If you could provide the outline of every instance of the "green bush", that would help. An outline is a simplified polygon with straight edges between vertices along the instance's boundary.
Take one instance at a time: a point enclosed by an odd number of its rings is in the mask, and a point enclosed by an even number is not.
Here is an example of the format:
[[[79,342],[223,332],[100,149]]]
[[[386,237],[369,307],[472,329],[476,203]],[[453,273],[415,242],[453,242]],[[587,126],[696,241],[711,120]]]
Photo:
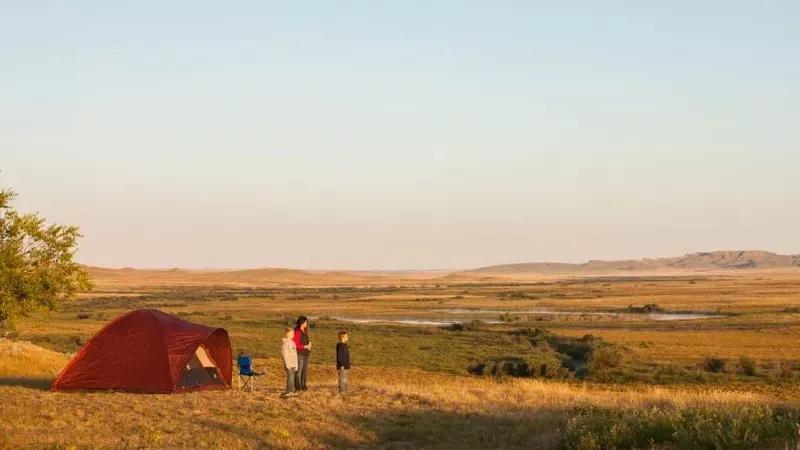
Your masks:
[[[602,338],[589,334],[579,338],[555,335],[542,328],[523,328],[512,332],[515,337],[528,340],[533,348],[554,353],[560,357],[564,365],[569,367],[580,377],[593,373],[597,373],[620,367],[624,361],[622,348],[605,342]],[[626,379],[631,378],[625,374]],[[611,375],[612,379],[617,377]]]
[[[562,378],[568,376],[569,372],[561,370],[561,361],[555,353],[536,352],[526,356],[506,356],[480,361],[475,361],[468,366],[467,370],[470,374],[483,376],[498,377],[504,377],[508,376],[515,377],[546,378]]]
[[[665,308],[664,308],[657,304],[651,303],[652,304],[647,304],[643,306],[638,306],[630,305],[626,308],[628,312],[633,313],[653,313],[666,312]]]
[[[485,323],[480,320],[474,320],[462,323],[458,322],[453,323],[449,325],[442,327],[446,330],[453,331],[477,331],[481,329]]]
[[[565,447],[569,449],[610,449],[652,448],[709,449],[752,449],[793,447],[796,443],[796,424],[800,416],[797,409],[775,409],[765,406],[742,406],[733,408],[691,408],[683,410],[669,408],[631,409],[610,409],[595,407],[577,408],[570,413],[565,436]]]
[[[717,408],[696,408],[681,413],[675,425],[675,440],[684,448],[713,449],[748,449],[783,448],[791,443],[794,447],[796,436],[796,423],[800,416],[796,410],[773,409],[767,406],[744,406],[733,409]]]
[[[499,315],[499,320],[502,322],[511,323],[509,322],[514,322],[519,320],[519,317],[511,314],[511,313],[506,312]]]
[[[701,362],[701,367],[708,372],[716,373],[720,373],[724,370],[726,366],[726,362],[724,359],[715,357],[707,357]]]
[[[618,367],[622,363],[623,357],[622,353],[618,348],[608,345],[604,345],[592,350],[588,358],[588,366],[590,372],[604,370]]]
[[[756,362],[751,358],[745,356],[741,356],[739,360],[739,364],[742,374],[748,376],[758,376],[758,368]]]
[[[543,344],[549,344],[549,341],[555,337],[546,329],[542,328],[523,328],[515,331],[513,334],[515,336],[528,339],[532,346],[537,347]]]
[[[531,374],[531,366],[525,359],[516,357],[507,357],[483,362],[479,362],[475,363],[469,367],[469,372],[478,375],[485,375],[495,377],[503,377],[507,376],[516,377],[529,377]]]
[[[632,411],[604,409],[595,407],[577,409],[570,414],[565,435],[566,449],[616,449],[647,448],[657,444],[669,442],[674,434],[674,430],[670,418],[662,412],[656,409],[647,409]]]
[[[682,383],[703,382],[703,378],[706,374],[693,368],[688,368],[672,363],[657,366],[652,376],[654,382],[659,384],[678,383]]]
[[[779,361],[775,368],[775,374],[778,378],[785,379],[789,379],[794,378],[795,374],[795,364],[789,361]]]

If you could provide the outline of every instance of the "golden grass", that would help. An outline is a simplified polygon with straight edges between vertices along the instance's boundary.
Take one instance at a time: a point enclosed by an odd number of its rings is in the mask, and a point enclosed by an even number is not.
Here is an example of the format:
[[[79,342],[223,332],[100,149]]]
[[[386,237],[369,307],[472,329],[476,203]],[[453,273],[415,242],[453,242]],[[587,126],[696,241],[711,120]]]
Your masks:
[[[778,401],[766,395],[720,389],[682,389],[647,387],[634,390],[531,380],[494,381],[477,378],[451,376],[416,370],[367,367],[354,369],[351,374],[352,396],[342,397],[335,393],[335,373],[330,366],[312,366],[311,390],[294,399],[279,399],[282,377],[277,359],[255,361],[268,367],[270,373],[255,393],[232,390],[169,395],[146,395],[122,393],[52,393],[33,388],[12,385],[0,386],[3,419],[0,423],[0,446],[7,448],[33,447],[66,448],[271,448],[294,449],[364,446],[460,448],[494,444],[530,448],[556,448],[562,445],[565,412],[578,407],[679,409],[695,406],[733,408],[749,405],[772,405]],[[16,348],[17,357],[33,359],[52,353],[29,344],[3,343],[3,348]],[[5,365],[6,375],[27,375],[31,372],[25,365]],[[485,434],[515,429],[522,431],[502,437]],[[52,372],[52,368],[40,364],[38,375]]]
[[[800,389],[783,385],[765,386],[749,384],[680,387],[588,384],[531,380],[496,381],[407,368],[356,367],[351,374],[352,395],[343,399],[335,393],[335,375],[331,365],[312,362],[311,391],[294,400],[279,399],[283,373],[276,359],[259,360],[271,371],[262,388],[253,395],[235,391],[166,395],[139,395],[123,393],[50,393],[42,390],[65,362],[67,356],[26,343],[0,339],[0,447],[83,448],[156,447],[179,448],[315,448],[360,446],[398,448],[560,448],[571,411],[583,407],[641,410],[682,410],[700,407],[734,411],[749,406],[777,407],[786,403],[796,407],[800,401]],[[543,307],[568,310],[611,309],[655,303],[674,311],[719,311],[736,315],[708,320],[676,323],[613,320],[579,316],[548,317],[518,325],[550,328],[553,333],[580,336],[589,332],[626,347],[630,358],[644,365],[651,362],[689,364],[709,355],[732,359],[743,355],[763,361],[800,361],[798,314],[783,312],[800,304],[800,276],[793,272],[742,273],[693,278],[560,280],[529,284],[430,285],[431,280],[461,282],[475,280],[429,274],[394,276],[383,274],[276,274],[243,272],[221,275],[154,271],[150,273],[102,272],[99,284],[107,292],[84,296],[61,312],[27,318],[19,323],[19,336],[62,350],[71,339],[85,339],[126,308],[112,298],[85,320],[77,320],[75,312],[103,295],[129,297],[191,285],[265,286],[276,289],[261,297],[243,296],[232,302],[163,296],[141,307],[155,307],[208,323],[224,322],[234,341],[273,342],[273,331],[262,324],[301,312],[309,316],[438,317],[437,309],[466,307],[517,310]],[[324,286],[331,282],[351,286],[389,284],[403,287],[379,292],[369,290],[329,291],[297,288],[301,286]],[[533,297],[509,298],[508,292],[523,292]]]
[[[537,308],[578,311],[623,309],[629,305],[656,303],[671,311],[721,312],[734,315],[709,320],[685,322],[666,322],[624,321],[593,316],[547,316],[543,322],[531,322],[525,326],[548,327],[554,332],[578,336],[590,333],[627,346],[631,356],[638,360],[690,364],[708,356],[727,358],[750,357],[766,363],[784,360],[800,362],[800,346],[786,344],[800,338],[800,314],[785,313],[785,309],[800,306],[800,276],[795,272],[729,272],[725,275],[688,278],[581,279],[573,278],[523,285],[495,285],[491,284],[406,286],[377,292],[355,288],[339,293],[324,292],[300,288],[274,288],[269,298],[244,296],[233,302],[168,301],[162,306],[155,300],[154,306],[171,313],[196,313],[209,317],[230,317],[233,321],[269,317],[290,317],[301,313],[311,316],[398,317],[442,318],[442,308],[483,308],[516,311]],[[126,299],[135,294],[158,292],[175,287],[175,280],[191,283],[201,276],[216,281],[253,275],[252,271],[223,273],[207,272],[99,270],[100,282],[109,286],[107,291]],[[96,311],[102,317],[76,321],[74,310],[98,297],[94,294],[73,303],[69,312],[29,318],[19,324],[21,338],[40,341],[42,337],[57,333],[65,338],[80,337],[85,340],[110,319],[125,310],[112,307]],[[263,334],[261,330],[228,324],[241,336],[252,337]],[[410,275],[392,278],[385,274],[362,274],[357,277],[377,277],[401,285]],[[529,294],[535,298],[514,298],[502,297],[509,292]],[[161,282],[157,289],[136,283]],[[321,280],[327,275],[303,272],[315,276]],[[124,284],[115,285],[119,277],[126,279]],[[437,274],[421,274],[431,277]]]
[[[54,377],[67,361],[66,355],[45,349],[27,342],[13,341],[8,339],[0,338],[0,378],[40,378],[45,379]]]
[[[582,336],[588,333],[598,336],[612,343],[624,344],[634,359],[658,362],[682,362],[693,361],[709,356],[732,359],[744,356],[761,360],[784,360],[795,361],[800,360],[800,346],[787,345],[787,342],[797,342],[800,338],[800,330],[796,326],[791,329],[774,331],[760,330],[664,330],[652,331],[617,329],[596,329],[589,327],[559,329],[557,333],[575,336]]]
[[[206,270],[166,269],[113,269],[97,267],[88,267],[89,273],[95,281],[98,288],[134,288],[160,286],[277,286],[357,286],[399,284],[415,284],[439,279],[443,275],[439,272],[410,272],[400,275],[375,271],[314,271],[280,268],[272,268],[237,270]]]

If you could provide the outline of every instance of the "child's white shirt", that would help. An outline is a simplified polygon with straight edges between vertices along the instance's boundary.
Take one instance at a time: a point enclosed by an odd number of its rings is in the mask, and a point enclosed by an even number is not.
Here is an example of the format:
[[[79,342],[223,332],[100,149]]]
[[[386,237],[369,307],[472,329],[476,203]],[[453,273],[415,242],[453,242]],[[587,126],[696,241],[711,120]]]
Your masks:
[[[284,337],[282,341],[282,348],[281,348],[284,364],[287,369],[298,369],[298,357],[295,343],[292,339]]]

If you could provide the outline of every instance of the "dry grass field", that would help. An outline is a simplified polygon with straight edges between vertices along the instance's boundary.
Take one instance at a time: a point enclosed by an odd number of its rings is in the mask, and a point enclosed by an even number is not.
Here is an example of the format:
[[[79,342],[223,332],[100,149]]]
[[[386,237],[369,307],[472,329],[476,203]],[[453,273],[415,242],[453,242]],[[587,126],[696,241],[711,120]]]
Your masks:
[[[735,423],[748,414],[756,415],[752,424],[741,424],[727,436],[698,435],[713,429],[700,429],[682,439],[704,438],[707,446],[731,442],[745,446],[754,442],[748,434],[763,426],[792,427],[784,401],[762,394],[715,389],[645,387],[636,390],[536,380],[511,379],[499,381],[433,373],[410,369],[360,368],[353,371],[353,393],[345,398],[335,393],[335,375],[330,366],[315,367],[311,381],[313,389],[290,401],[279,398],[278,360],[257,361],[271,370],[264,386],[253,393],[236,390],[175,395],[146,395],[122,393],[48,393],[35,384],[14,384],[7,379],[0,390],[4,419],[0,424],[1,442],[6,448],[153,448],[313,448],[361,446],[395,448],[560,448],[567,446],[590,449],[602,436],[587,432],[596,416],[612,411],[626,415],[629,421],[643,413],[666,417],[693,415]],[[16,369],[4,365],[4,370],[19,370],[36,379],[49,376],[62,360],[53,358],[49,367],[40,364],[38,374],[25,367],[29,356],[43,352],[27,344],[20,351],[7,352],[13,344],[3,340],[0,344],[4,356],[20,362]],[[780,438],[779,430],[760,444],[780,448],[789,438]],[[781,423],[781,414],[786,414],[786,423]],[[635,437],[644,445],[647,438]]]
[[[800,418],[800,348],[800,272],[786,271],[653,275],[634,277],[474,278],[429,274],[321,274],[317,283],[291,272],[278,277],[205,273],[199,278],[160,271],[95,271],[98,289],[52,313],[22,319],[16,332],[0,343],[0,446],[7,448],[320,448],[341,447],[428,448],[796,448]],[[226,327],[236,348],[252,353],[270,373],[255,393],[231,391],[165,395],[140,395],[124,393],[50,393],[44,389],[70,355],[114,316],[136,308],[157,308],[196,322]],[[290,400],[280,399],[281,379],[278,345],[281,327],[300,313],[312,317],[314,349],[309,392]],[[352,394],[344,398],[335,393],[335,376],[332,365],[335,333],[348,328],[355,367],[351,373]],[[521,374],[497,364],[497,371],[471,375],[467,368],[503,360],[522,361],[529,370]],[[668,320],[676,314],[708,314],[685,320]]]

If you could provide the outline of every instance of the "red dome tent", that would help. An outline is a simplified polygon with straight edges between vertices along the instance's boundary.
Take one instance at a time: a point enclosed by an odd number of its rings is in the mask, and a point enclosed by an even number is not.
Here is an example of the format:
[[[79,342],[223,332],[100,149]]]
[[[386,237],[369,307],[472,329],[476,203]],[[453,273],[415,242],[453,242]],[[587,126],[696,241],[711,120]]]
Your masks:
[[[103,328],[74,355],[51,385],[51,391],[68,390],[119,390],[150,393],[168,393],[199,389],[224,388],[231,386],[232,368],[232,355],[229,337],[226,330],[188,322],[160,311],[151,309],[144,309],[131,312],[119,317]]]

